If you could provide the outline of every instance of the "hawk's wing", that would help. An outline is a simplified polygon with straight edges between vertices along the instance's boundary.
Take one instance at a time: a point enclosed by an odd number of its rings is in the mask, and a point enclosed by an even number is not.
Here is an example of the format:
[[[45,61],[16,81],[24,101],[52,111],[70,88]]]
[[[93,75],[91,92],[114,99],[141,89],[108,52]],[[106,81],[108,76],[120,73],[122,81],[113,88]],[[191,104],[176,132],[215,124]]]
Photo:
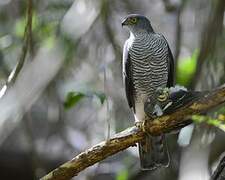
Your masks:
[[[168,49],[168,67],[169,65],[168,70],[168,76],[167,87],[171,87],[174,86],[174,61],[173,56],[168,43],[166,39],[163,35],[161,35],[166,42]]]
[[[135,112],[134,94],[134,91],[132,79],[132,70],[131,66],[132,66],[131,62],[127,42],[127,40],[124,45],[123,54],[123,81],[125,85],[125,90],[128,103],[130,108],[133,108],[134,112]]]
[[[174,64],[173,55],[171,51],[168,43],[166,39],[162,34],[158,33],[156,33],[160,36],[161,40],[162,40],[166,43],[168,50],[167,58],[168,64],[168,78],[166,86],[169,87],[175,86],[174,85]]]
[[[168,56],[169,66],[168,70],[169,70],[168,72],[168,76],[167,87],[171,87],[174,86],[174,61],[172,53],[168,44],[167,42],[168,48],[168,54],[169,52]]]

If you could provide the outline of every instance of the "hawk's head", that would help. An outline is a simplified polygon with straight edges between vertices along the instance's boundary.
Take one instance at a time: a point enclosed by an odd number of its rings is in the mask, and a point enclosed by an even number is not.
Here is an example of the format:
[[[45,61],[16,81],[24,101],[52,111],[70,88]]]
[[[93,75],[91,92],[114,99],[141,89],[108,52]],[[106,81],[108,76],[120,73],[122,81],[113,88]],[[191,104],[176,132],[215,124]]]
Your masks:
[[[150,22],[145,16],[137,14],[132,14],[128,15],[124,20],[123,19],[122,26],[124,26],[128,27],[130,31],[134,33],[139,32],[153,32],[153,30]]]

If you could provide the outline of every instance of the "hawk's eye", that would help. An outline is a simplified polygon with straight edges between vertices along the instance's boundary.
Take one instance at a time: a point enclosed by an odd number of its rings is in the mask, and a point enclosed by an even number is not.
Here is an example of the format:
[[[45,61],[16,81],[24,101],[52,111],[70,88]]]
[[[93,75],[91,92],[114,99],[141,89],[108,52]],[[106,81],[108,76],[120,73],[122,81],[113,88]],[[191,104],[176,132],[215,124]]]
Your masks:
[[[130,19],[130,21],[132,24],[136,24],[137,23],[137,19],[138,18],[134,17]]]

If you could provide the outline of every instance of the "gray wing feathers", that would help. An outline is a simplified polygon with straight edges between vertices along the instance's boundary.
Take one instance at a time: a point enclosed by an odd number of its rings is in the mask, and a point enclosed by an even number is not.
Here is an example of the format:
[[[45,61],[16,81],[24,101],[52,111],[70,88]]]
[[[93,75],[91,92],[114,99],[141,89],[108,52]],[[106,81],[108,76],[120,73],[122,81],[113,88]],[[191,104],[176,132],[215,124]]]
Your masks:
[[[134,108],[133,109],[135,113],[134,95],[133,92],[134,92],[132,78],[132,73],[131,62],[129,54],[129,51],[127,47],[127,41],[124,45],[123,54],[123,81],[125,85],[125,90],[128,103],[130,108]]]
[[[162,34],[161,36],[166,42],[168,50],[168,67],[169,65],[168,70],[168,76],[167,87],[171,87],[174,86],[174,61],[172,53],[168,43],[166,39]]]
[[[168,51],[169,55],[168,53],[169,68],[168,71],[169,69],[168,76],[167,87],[171,87],[174,86],[174,61],[172,53],[168,44],[167,42],[168,47]]]

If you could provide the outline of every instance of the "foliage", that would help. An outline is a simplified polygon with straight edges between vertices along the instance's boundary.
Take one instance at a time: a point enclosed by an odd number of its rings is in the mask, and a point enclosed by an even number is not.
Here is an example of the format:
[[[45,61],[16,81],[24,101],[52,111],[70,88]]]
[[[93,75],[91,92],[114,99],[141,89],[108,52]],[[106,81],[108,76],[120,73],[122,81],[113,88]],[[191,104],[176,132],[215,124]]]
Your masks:
[[[178,84],[185,86],[188,86],[196,70],[197,61],[198,53],[199,55],[199,50],[195,50],[192,55],[193,56],[183,58],[179,60],[177,68],[176,79]]]
[[[66,99],[64,103],[64,107],[67,108],[67,109],[72,107],[76,105],[85,95],[83,93],[77,92],[69,92],[67,95]]]
[[[222,130],[225,131],[225,115],[223,114],[219,114],[218,113],[217,118],[211,118],[210,116],[198,115],[193,115],[192,117],[193,121],[198,122],[196,123],[200,123],[204,122],[210,125],[217,127]]]
[[[127,180],[128,178],[128,170],[126,169],[121,170],[118,174],[117,173],[116,180]]]
[[[87,97],[91,98],[95,97],[99,98],[99,99],[101,103],[102,104],[103,104],[106,98],[105,94],[101,92],[90,91],[84,92],[80,92],[72,91],[67,94],[64,104],[64,107],[67,109],[69,109],[75,106],[82,98]]]

